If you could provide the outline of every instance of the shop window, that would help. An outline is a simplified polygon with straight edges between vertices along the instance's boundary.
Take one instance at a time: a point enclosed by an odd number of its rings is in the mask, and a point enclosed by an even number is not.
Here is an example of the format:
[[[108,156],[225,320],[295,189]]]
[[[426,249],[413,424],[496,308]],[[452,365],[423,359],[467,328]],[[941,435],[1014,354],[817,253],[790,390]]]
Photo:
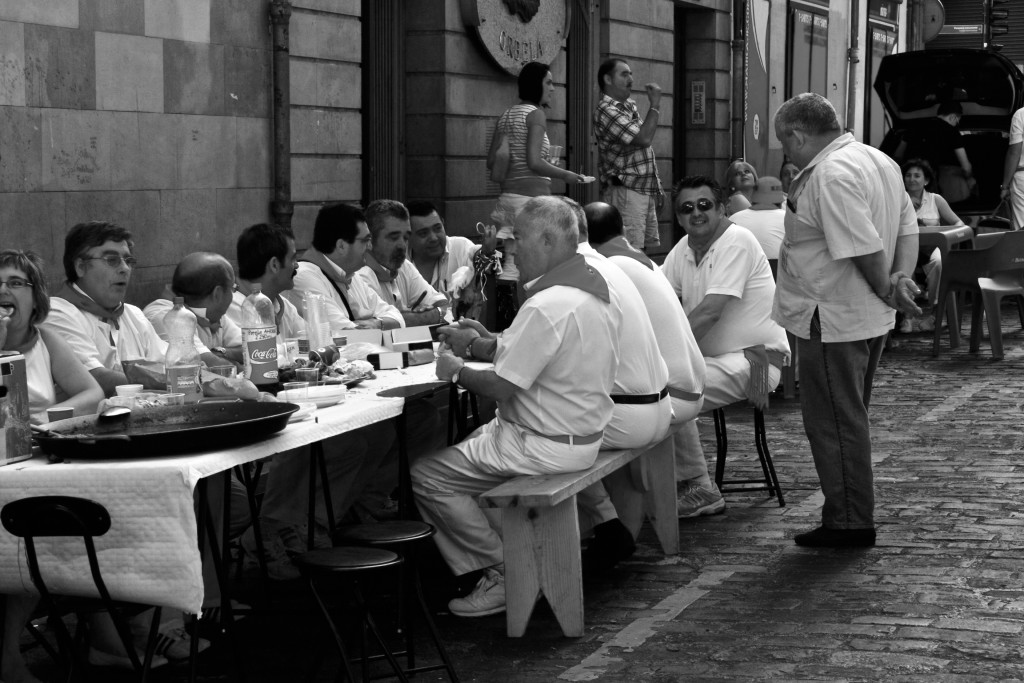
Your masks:
[[[829,21],[826,9],[801,6],[791,6],[790,14],[787,97],[806,92],[814,92],[827,97],[828,32]]]

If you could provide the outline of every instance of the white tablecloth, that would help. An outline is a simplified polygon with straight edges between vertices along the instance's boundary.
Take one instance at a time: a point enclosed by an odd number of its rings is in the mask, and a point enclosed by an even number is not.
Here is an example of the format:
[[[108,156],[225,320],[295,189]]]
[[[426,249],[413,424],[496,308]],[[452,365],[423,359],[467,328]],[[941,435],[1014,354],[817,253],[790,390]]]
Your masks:
[[[378,389],[430,380],[433,376],[433,364],[408,371],[389,371],[351,391],[345,403],[316,411],[314,419],[290,424],[280,433],[264,441],[239,448],[193,455],[131,460],[84,460],[63,464],[49,464],[41,457],[0,468],[0,506],[16,499],[40,495],[69,495],[93,499],[106,507],[112,518],[112,529],[96,541],[102,575],[114,599],[178,608],[190,613],[199,613],[204,594],[192,491],[199,480],[239,465],[283,452],[399,415],[404,400],[374,396]],[[47,585],[54,592],[72,595],[95,595],[82,543],[71,539],[40,539],[36,544]],[[34,592],[25,560],[23,542],[0,528],[0,593]]]

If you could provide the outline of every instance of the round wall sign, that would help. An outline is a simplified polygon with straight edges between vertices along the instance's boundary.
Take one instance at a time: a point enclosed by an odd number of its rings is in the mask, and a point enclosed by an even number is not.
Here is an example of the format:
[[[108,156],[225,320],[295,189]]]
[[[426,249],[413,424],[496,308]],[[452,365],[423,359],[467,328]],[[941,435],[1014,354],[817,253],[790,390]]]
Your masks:
[[[568,31],[569,15],[565,0],[461,0],[463,18],[466,24],[476,31],[484,48],[500,67],[512,75],[517,75],[525,63],[532,61],[550,64],[559,53]]]

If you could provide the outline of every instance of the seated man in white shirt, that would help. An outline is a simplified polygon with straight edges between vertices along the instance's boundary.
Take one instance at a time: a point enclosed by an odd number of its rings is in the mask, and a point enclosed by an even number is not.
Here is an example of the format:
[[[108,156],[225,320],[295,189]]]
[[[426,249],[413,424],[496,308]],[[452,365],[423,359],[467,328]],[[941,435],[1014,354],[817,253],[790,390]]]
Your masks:
[[[450,296],[449,288],[455,272],[464,267],[472,269],[475,274],[474,281],[464,289],[479,292],[483,285],[478,281],[481,277],[496,277],[500,266],[500,254],[495,251],[497,240],[493,227],[484,237],[483,244],[477,244],[465,237],[447,235],[444,223],[433,203],[426,200],[414,200],[407,203],[411,225],[409,259],[428,283],[437,291]],[[462,295],[460,302],[473,297]]]
[[[356,273],[356,277],[360,277],[386,301],[398,307],[407,326],[420,326],[444,322],[448,304],[447,297],[429,284],[413,264],[406,259],[411,228],[408,211],[402,203],[394,200],[384,199],[371,202],[364,212],[372,238],[369,251],[364,256],[366,266]]]
[[[300,448],[273,456],[260,515],[263,540],[268,557],[268,568],[271,578],[282,580],[298,578],[298,572],[288,557],[288,551],[302,552],[306,551],[308,503],[306,496],[310,463],[307,448]],[[244,230],[237,242],[238,277],[235,298],[226,315],[237,324],[241,325],[241,303],[257,282],[262,291],[275,304],[279,338],[300,337],[306,325],[292,303],[282,297],[282,293],[292,288],[296,253],[294,237],[289,230],[258,223]],[[393,440],[393,429],[388,425],[373,425],[323,441],[335,519],[340,519],[379,467]],[[326,526],[326,513],[322,496],[318,496],[317,523]],[[243,548],[254,554],[253,539],[243,536]]]
[[[323,206],[317,214],[311,246],[300,257],[294,281],[294,288],[284,293],[300,310],[304,310],[302,295],[308,291],[324,297],[331,330],[360,329],[392,329],[405,326],[405,320],[397,307],[381,298],[375,289],[353,275],[364,266],[364,256],[372,239],[362,210],[350,204],[338,203]]]
[[[750,231],[732,224],[725,214],[723,190],[717,182],[707,177],[693,176],[680,180],[675,189],[675,213],[688,234],[668,253],[662,269],[682,303],[694,335],[705,358],[707,370],[703,408],[707,412],[746,399],[762,408],[767,406],[767,396],[778,384],[789,350],[786,332],[770,318],[776,285],[764,252]],[[687,447],[676,450],[676,477],[685,484],[678,502],[678,514],[682,518],[721,513],[726,503],[709,477],[696,423],[686,423],[680,432],[687,441]]]
[[[755,236],[769,260],[777,260],[785,232],[784,226],[785,212],[781,205],[785,198],[780,180],[770,176],[762,176],[758,180],[751,198],[751,207],[732,214],[729,218],[735,224],[747,228]]]
[[[438,530],[434,538],[446,562],[456,575],[484,570],[472,594],[449,602],[451,612],[460,616],[481,616],[505,611],[503,544],[474,497],[515,476],[579,471],[593,465],[614,406],[610,396],[618,364],[618,335],[607,282],[577,251],[578,232],[571,208],[554,196],[532,198],[519,213],[514,230],[518,248],[520,274],[528,295],[512,324],[500,337],[480,335],[475,327],[445,327],[445,338],[458,337],[463,350],[472,348],[474,357],[495,362],[492,371],[467,368],[462,360],[451,353],[439,356],[436,376],[498,401],[498,416],[460,443],[418,460],[412,467],[413,492],[424,519]]]
[[[42,326],[58,334],[68,342],[75,354],[100,385],[107,397],[114,396],[116,386],[130,383],[123,370],[122,361],[133,360],[163,362],[166,346],[142,311],[124,300],[136,260],[132,255],[133,244],[131,231],[113,223],[96,221],[77,224],[66,234],[63,263],[67,281],[51,298],[51,311]]]
[[[156,299],[142,309],[158,334],[166,335],[163,318],[173,307],[171,296],[183,296],[185,306],[195,314],[197,319],[197,334],[196,347],[207,366],[226,365],[242,365],[242,344],[241,331],[237,324],[224,315],[232,302],[235,282],[234,271],[229,261],[221,255],[209,252],[195,252],[183,258],[174,271],[169,295]]]

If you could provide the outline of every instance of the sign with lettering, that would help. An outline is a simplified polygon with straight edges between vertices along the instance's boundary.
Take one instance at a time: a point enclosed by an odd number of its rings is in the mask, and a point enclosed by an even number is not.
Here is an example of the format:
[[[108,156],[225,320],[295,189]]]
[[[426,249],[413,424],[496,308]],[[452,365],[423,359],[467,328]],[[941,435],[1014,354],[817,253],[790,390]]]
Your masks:
[[[705,100],[706,86],[706,82],[702,80],[691,81],[691,125],[705,125],[706,121],[706,104]]]
[[[477,33],[484,48],[500,67],[512,75],[517,75],[525,63],[532,61],[550,64],[558,54],[567,35],[569,26],[569,17],[566,0],[461,0],[462,13],[465,23]]]

